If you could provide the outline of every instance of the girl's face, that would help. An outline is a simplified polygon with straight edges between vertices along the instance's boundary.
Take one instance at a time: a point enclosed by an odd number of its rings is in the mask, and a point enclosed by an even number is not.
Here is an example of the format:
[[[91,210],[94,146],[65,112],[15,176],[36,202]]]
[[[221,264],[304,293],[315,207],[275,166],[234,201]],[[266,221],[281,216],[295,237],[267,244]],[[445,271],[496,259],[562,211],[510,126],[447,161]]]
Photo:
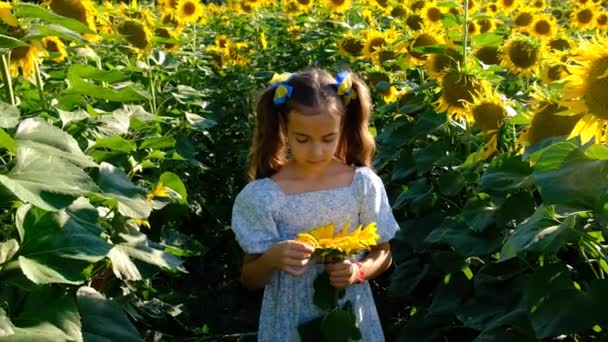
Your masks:
[[[325,113],[310,115],[299,114],[298,112],[292,111],[288,117],[287,132],[288,144],[294,159],[298,166],[307,171],[316,172],[323,170],[332,161],[337,149],[341,132],[341,119],[337,116]]]

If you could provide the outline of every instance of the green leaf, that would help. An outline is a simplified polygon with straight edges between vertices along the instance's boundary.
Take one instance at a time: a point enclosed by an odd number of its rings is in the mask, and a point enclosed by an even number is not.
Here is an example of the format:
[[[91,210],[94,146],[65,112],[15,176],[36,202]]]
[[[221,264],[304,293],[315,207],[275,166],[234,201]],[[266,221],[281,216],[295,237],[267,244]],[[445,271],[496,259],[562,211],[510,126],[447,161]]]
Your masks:
[[[329,279],[329,275],[325,272],[321,272],[316,278],[314,282],[314,290],[313,303],[317,306],[322,309],[327,310],[337,307],[338,303],[338,300],[344,296],[344,290],[339,291],[330,284]]]
[[[400,194],[395,201],[393,205],[393,209],[398,209],[405,205],[409,204],[411,206],[421,209],[432,205],[433,196],[432,195],[433,188],[428,186],[426,178],[420,178],[408,183],[407,189]]]
[[[493,160],[489,168],[482,176],[480,182],[480,186],[482,191],[490,193],[501,193],[512,192],[529,186],[533,184],[532,169],[527,162],[522,161],[520,156],[516,156],[509,153],[506,153]]]
[[[0,149],[5,148],[9,151],[14,154],[16,154],[17,150],[17,144],[15,140],[3,130],[0,127]]]
[[[176,143],[176,141],[174,137],[170,135],[166,135],[168,136],[158,137],[147,139],[140,144],[139,149],[144,149],[148,148],[153,149],[164,149],[174,147]]]
[[[491,32],[488,32],[477,35],[471,37],[471,43],[473,47],[498,47],[502,45],[503,41],[503,36]]]
[[[22,201],[31,203],[45,210],[57,210],[67,206],[80,196],[89,191],[95,191],[97,188],[87,174],[80,168],[55,155],[49,154],[44,155],[30,148],[24,147],[18,148],[15,167],[6,175],[0,175],[0,183]]]
[[[99,188],[103,191],[99,195],[107,199],[114,200],[117,202],[118,211],[123,215],[127,217],[134,218],[145,219],[149,216],[152,209],[151,205],[146,200],[146,190],[142,189],[131,182],[125,173],[111,164],[102,162],[99,168],[100,172],[98,182]]]
[[[541,153],[534,168],[534,176],[540,190],[543,201],[547,204],[561,204],[576,208],[593,209],[602,205],[602,197],[608,190],[608,160],[602,160],[590,159],[574,144],[567,142],[562,142],[550,146]]]
[[[79,64],[71,64],[68,70],[68,74],[72,74],[82,78],[96,81],[100,81],[104,82],[113,83],[127,80],[129,77],[123,73],[119,71],[115,70],[108,71],[97,68],[89,65]]]
[[[444,194],[448,196],[456,196],[464,188],[466,180],[464,176],[461,172],[449,170],[446,173],[441,175],[438,179],[438,183],[439,191]]]
[[[19,246],[18,242],[14,239],[13,239],[8,240],[3,242],[0,242],[0,264],[2,264],[12,259],[13,257],[17,252],[19,248]]]
[[[416,166],[414,158],[412,154],[409,150],[402,150],[399,158],[395,164],[393,168],[392,176],[391,177],[391,181],[395,181],[399,180],[404,179],[416,172]]]
[[[496,213],[496,222],[499,229],[507,226],[512,227],[527,218],[534,213],[535,207],[536,205],[535,200],[531,193],[527,191],[522,191],[511,195],[501,204]]]
[[[2,340],[11,341],[83,341],[81,330],[80,314],[79,315],[74,296],[57,287],[45,286],[29,293],[24,299],[19,308],[14,308],[15,312],[11,313],[13,323],[15,327],[15,334]]]
[[[103,138],[127,134],[129,131],[131,118],[128,112],[120,110],[117,110],[108,114],[99,115],[92,119],[89,119],[90,126],[89,131],[92,135],[99,138]]]
[[[87,44],[90,42],[84,38],[78,33],[63,26],[55,24],[48,24],[44,25],[38,24],[33,24],[32,27],[34,34],[31,33],[22,39],[27,39],[28,41],[35,40],[41,40],[45,37],[50,36],[56,36],[64,40],[77,42],[78,43]]]
[[[86,81],[75,73],[69,70],[67,79],[70,86],[65,90],[66,93],[86,95],[94,98],[117,102],[130,102],[146,100],[151,96],[144,91],[136,89],[130,86],[122,87],[116,87],[112,89],[97,85]]]
[[[18,39],[6,35],[0,34],[0,48],[5,49],[11,49],[19,47],[25,47],[30,45]]]
[[[120,152],[128,154],[135,151],[137,148],[136,143],[125,139],[119,136],[112,136],[107,138],[98,138],[95,143],[94,148],[106,148],[111,150]]]
[[[177,202],[180,204],[187,204],[187,192],[186,187],[180,178],[176,174],[169,172],[165,172],[160,176],[159,181],[161,182],[166,186],[170,188],[176,192],[180,195],[180,197]]]
[[[77,20],[58,15],[39,6],[35,5],[21,3],[13,5],[13,9],[15,16],[25,18],[38,18],[50,24],[57,24],[79,33],[87,33],[94,34],[95,32],[88,28],[88,27]]]
[[[95,342],[118,341],[130,342],[143,341],[136,328],[132,325],[125,312],[119,304],[111,300],[107,299],[93,288],[83,286],[78,289],[77,294],[77,302],[82,324],[82,334],[85,341]]]
[[[514,232],[505,243],[501,252],[501,260],[505,260],[512,258],[525,251],[529,251],[541,253],[549,255],[557,252],[565,242],[573,236],[573,229],[575,225],[575,215],[570,215],[564,222],[560,222],[556,216],[554,207],[550,206],[540,206],[532,216],[521,224],[517,226]]]
[[[0,128],[12,128],[16,126],[19,122],[20,116],[20,112],[18,108],[4,102],[0,101]]]
[[[5,336],[14,334],[14,329],[13,331],[14,326],[7,315],[6,311],[2,308],[0,308],[0,337],[7,337]]]
[[[20,224],[23,230],[22,244],[19,253],[19,264],[24,274],[33,282],[37,284],[59,283],[76,284],[89,278],[84,269],[106,257],[112,246],[98,236],[101,228],[96,227],[96,221],[90,221],[91,210],[95,210],[84,198],[67,209],[56,213],[46,212],[34,207],[26,206],[19,210],[27,211]]]
[[[434,143],[427,147],[423,149],[414,150],[413,155],[416,165],[416,167],[420,173],[429,172],[438,161],[446,156],[447,151],[446,147],[443,143],[439,142],[438,143]]]
[[[214,126],[218,123],[210,119],[205,118],[196,114],[188,112],[185,112],[185,116],[187,121],[191,124],[193,128],[199,131],[206,131],[210,128],[214,127]]]
[[[608,160],[608,146],[597,144],[593,144],[586,149],[584,153],[588,158],[598,160]]]
[[[62,126],[64,127],[68,125],[69,123],[74,122],[85,120],[89,118],[89,114],[85,111],[81,109],[71,112],[73,111],[66,111],[56,108],[58,109],[56,109],[62,122]]]
[[[499,250],[502,242],[502,235],[489,232],[482,233],[474,231],[467,226],[464,222],[457,221],[449,218],[445,223],[435,229],[429,234],[425,240],[428,243],[443,243],[452,246],[461,256],[480,256],[492,254]]]
[[[472,228],[478,231],[482,232],[493,225],[495,222],[496,207],[488,194],[480,193],[468,200],[462,213],[464,221]]]

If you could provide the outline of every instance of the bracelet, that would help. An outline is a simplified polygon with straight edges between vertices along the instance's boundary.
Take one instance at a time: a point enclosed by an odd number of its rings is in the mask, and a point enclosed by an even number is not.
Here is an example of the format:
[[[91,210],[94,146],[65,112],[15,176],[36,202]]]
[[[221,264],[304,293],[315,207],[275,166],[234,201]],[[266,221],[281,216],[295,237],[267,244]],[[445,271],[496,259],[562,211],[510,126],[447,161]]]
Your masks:
[[[357,265],[359,270],[358,275],[358,281],[359,283],[363,283],[366,279],[366,276],[362,263],[358,261],[351,261],[351,263]]]

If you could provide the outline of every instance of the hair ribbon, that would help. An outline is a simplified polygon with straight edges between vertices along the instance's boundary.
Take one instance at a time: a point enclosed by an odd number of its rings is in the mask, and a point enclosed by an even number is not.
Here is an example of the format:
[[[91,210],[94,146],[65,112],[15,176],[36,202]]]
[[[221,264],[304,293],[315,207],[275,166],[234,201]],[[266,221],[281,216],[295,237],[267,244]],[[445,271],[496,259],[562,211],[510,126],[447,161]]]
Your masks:
[[[292,97],[293,87],[286,83],[293,77],[293,73],[289,73],[285,73],[277,74],[276,72],[270,82],[271,86],[270,89],[275,89],[274,98],[274,104],[284,104],[288,98]]]
[[[356,98],[357,96],[352,87],[352,73],[348,70],[344,70],[337,74],[335,78],[336,80],[337,94],[344,97],[345,103],[348,104],[351,100]]]

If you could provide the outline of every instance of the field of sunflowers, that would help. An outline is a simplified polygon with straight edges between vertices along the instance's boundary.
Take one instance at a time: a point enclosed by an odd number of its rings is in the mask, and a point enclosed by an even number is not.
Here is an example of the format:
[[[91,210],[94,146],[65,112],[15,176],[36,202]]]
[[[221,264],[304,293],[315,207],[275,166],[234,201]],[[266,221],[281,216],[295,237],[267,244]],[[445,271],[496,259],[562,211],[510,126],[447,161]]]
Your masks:
[[[233,198],[246,183],[245,173],[255,94],[266,87],[274,74],[316,66],[335,72],[349,68],[365,79],[376,103],[370,128],[379,146],[373,165],[385,184],[401,229],[392,243],[394,267],[372,284],[387,340],[422,341],[593,341],[608,338],[608,175],[608,2],[604,0],[369,0],[238,0],[214,1],[180,0],[137,1],[45,0],[40,2],[0,1],[0,336],[7,341],[170,341],[255,340],[261,294],[248,292],[238,282],[242,254],[229,227]]]

